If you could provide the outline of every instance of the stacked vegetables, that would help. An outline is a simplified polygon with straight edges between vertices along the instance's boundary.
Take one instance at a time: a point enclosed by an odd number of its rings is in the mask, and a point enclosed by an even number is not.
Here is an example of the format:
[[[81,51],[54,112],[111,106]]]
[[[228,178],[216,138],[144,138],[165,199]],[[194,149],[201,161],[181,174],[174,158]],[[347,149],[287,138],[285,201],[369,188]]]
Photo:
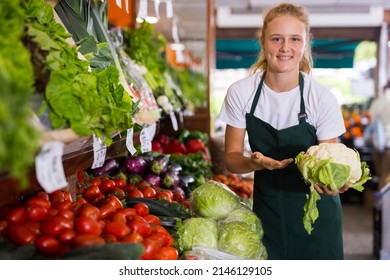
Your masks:
[[[178,238],[178,247],[184,256],[189,251],[198,247],[202,247],[206,250],[217,250],[230,255],[231,258],[242,259],[267,259],[267,251],[262,242],[263,231],[260,219],[248,208],[241,203],[240,198],[225,185],[215,181],[211,180],[196,188],[190,198],[190,209],[192,213],[192,217],[184,220],[182,224],[178,226],[177,232]]]

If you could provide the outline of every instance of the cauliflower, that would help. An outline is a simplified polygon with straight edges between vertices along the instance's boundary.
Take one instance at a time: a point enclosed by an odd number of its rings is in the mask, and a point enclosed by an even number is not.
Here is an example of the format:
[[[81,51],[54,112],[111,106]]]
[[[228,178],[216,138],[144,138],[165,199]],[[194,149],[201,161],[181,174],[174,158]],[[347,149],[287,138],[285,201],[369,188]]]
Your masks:
[[[329,186],[331,190],[336,190],[342,187],[346,184],[350,187],[362,192],[364,188],[363,184],[372,178],[370,176],[370,171],[366,162],[361,162],[359,154],[357,151],[350,148],[341,143],[320,143],[322,144],[312,146],[305,152],[300,153],[295,157],[295,162],[306,183],[310,185],[310,191],[307,196],[307,200],[304,206],[304,216],[303,221],[306,231],[310,234],[313,229],[312,226],[319,215],[316,205],[317,201],[321,199],[320,194],[314,189],[314,184],[325,185]]]

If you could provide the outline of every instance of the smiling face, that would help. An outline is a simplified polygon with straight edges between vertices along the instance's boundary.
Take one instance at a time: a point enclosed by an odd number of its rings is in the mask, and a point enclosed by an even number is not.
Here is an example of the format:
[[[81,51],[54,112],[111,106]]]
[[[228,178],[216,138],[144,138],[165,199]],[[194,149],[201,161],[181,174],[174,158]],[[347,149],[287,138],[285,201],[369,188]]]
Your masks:
[[[307,42],[306,37],[307,39],[306,29],[304,23],[299,20],[295,17],[288,15],[281,15],[283,16],[278,16],[268,23],[267,28],[265,31],[265,35],[262,39],[263,50],[268,63],[267,67],[267,71],[278,73],[299,72],[299,64],[303,56]]]

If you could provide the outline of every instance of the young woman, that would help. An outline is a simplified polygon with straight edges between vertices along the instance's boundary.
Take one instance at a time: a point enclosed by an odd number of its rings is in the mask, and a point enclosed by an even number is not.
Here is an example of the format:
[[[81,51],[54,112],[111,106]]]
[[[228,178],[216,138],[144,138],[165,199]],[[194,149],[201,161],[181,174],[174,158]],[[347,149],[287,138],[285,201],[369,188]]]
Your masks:
[[[225,160],[228,170],[234,173],[246,173],[255,171],[254,201],[253,210],[261,219],[264,229],[264,243],[267,248],[270,259],[343,259],[341,207],[340,198],[337,192],[333,192],[326,186],[315,186],[321,197],[318,206],[320,216],[314,225],[314,229],[310,235],[305,230],[303,224],[303,209],[309,189],[293,161],[297,154],[321,142],[337,142],[339,136],[345,132],[344,122],[337,100],[330,90],[316,82],[310,75],[312,65],[310,31],[307,12],[303,7],[287,3],[282,3],[268,11],[264,18],[260,41],[262,48],[258,60],[253,66],[251,75],[234,83],[229,88],[219,118],[227,124],[225,138]],[[244,156],[244,140],[246,132],[253,153],[249,156]],[[340,192],[344,191],[349,187],[345,186]]]

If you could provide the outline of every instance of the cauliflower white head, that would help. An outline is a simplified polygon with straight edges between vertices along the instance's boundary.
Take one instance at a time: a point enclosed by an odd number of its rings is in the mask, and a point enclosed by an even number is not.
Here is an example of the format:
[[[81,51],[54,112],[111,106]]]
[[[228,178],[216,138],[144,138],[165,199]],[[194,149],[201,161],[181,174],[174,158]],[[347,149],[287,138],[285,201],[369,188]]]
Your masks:
[[[341,143],[320,143],[319,145],[315,145],[310,147],[306,152],[306,156],[315,156],[314,163],[318,163],[321,160],[326,160],[330,159],[332,162],[347,165],[351,168],[347,181],[350,183],[355,183],[361,178],[362,174],[362,170],[361,166],[360,157],[358,153],[354,150]]]

